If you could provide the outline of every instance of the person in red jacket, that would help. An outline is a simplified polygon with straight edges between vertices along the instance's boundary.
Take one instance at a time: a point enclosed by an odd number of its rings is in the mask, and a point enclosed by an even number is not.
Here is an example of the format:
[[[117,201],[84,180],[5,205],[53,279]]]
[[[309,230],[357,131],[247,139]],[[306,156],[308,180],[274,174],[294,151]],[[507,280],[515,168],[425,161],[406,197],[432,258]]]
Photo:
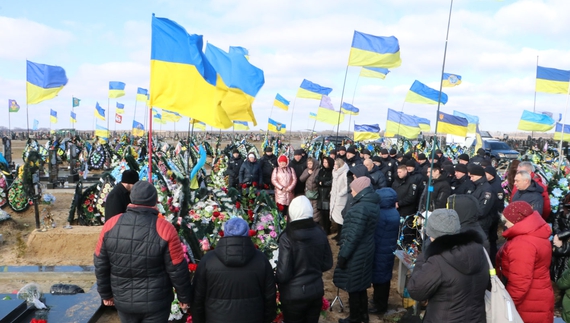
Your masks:
[[[525,201],[514,201],[504,209],[503,215],[506,220],[504,225],[508,228],[502,233],[507,241],[498,252],[496,257],[497,271],[498,276],[505,282],[506,288],[512,298],[519,313],[525,323],[553,323],[554,311],[554,294],[550,279],[549,269],[552,255],[552,248],[549,238],[552,232],[551,228],[538,213]]]
[[[526,161],[520,163],[517,168],[517,172],[520,171],[526,171],[530,173],[531,177],[537,184],[543,188],[542,196],[543,198],[543,208],[542,217],[546,220],[549,216],[551,212],[551,207],[548,189],[546,185],[542,181],[541,177],[535,174],[535,166],[530,162]],[[512,186],[511,201],[517,191],[516,186]]]

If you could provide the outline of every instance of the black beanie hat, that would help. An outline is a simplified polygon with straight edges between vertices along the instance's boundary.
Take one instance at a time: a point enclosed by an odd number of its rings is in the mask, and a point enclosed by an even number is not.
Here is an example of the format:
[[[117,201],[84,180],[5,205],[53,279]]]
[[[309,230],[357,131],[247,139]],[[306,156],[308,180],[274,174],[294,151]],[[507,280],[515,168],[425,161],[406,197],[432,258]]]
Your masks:
[[[455,165],[455,171],[457,172],[461,172],[466,174],[468,173],[468,169],[466,165],[462,164],[459,164]]]
[[[425,154],[424,153],[420,153],[418,156],[418,160],[425,160],[427,159]]]
[[[462,154],[458,156],[458,159],[463,160],[468,162],[470,158],[469,159],[469,155],[465,154]]]
[[[361,154],[364,154],[371,155],[370,151],[367,149],[365,148],[361,150]]]
[[[381,149],[380,154],[383,155],[389,154],[388,150],[384,148],[385,149]]]
[[[130,170],[126,170],[122,173],[121,182],[127,184],[134,184],[138,182],[139,180],[139,175],[136,171],[132,170],[128,169]]]
[[[297,155],[302,156],[303,152],[303,150],[301,149],[296,149],[298,150],[294,150],[294,155]]]
[[[469,174],[472,175],[481,176],[485,176],[485,171],[483,167],[479,165],[473,165],[467,170],[469,170]]]
[[[130,197],[132,204],[139,205],[152,206],[156,206],[157,202],[157,191],[153,184],[152,184],[147,181],[138,181],[133,187],[130,194]]]
[[[407,161],[406,161],[405,165],[407,166],[405,167],[415,167],[416,165],[416,161],[412,159],[411,159]]]
[[[345,151],[348,153],[356,154],[356,150],[355,147],[351,146]]]
[[[395,155],[397,153],[396,149],[392,148],[389,152],[390,155]]]
[[[264,152],[273,152],[273,148],[271,146],[267,146],[264,150]]]
[[[346,152],[347,151],[346,147],[342,146],[341,146],[336,150],[339,151],[345,151]]]
[[[238,153],[239,154],[240,153],[238,149],[233,149],[232,154]]]
[[[382,163],[382,158],[379,156],[375,156],[371,158],[373,162],[378,162]]]

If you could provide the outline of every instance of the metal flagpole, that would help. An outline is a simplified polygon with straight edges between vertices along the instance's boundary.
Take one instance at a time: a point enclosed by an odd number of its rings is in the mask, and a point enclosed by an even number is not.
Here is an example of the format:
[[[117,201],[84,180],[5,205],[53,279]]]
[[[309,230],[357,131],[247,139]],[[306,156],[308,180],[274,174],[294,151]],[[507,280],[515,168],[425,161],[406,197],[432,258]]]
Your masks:
[[[351,105],[355,104],[354,103],[355,96],[358,84],[360,77],[360,73],[357,78],[354,90],[353,95],[351,102]],[[349,115],[348,135],[348,136],[350,135],[351,119],[351,115]],[[342,102],[341,103],[342,105]]]
[[[135,104],[134,108],[133,121],[137,120],[136,119],[136,113],[137,105],[137,101],[135,98]]]
[[[339,108],[339,112],[337,128],[336,136],[338,137],[339,133],[340,123],[341,112],[341,108],[343,100],[345,88],[347,76],[349,65],[347,65],[344,78],[343,86],[341,96],[341,103]],[[334,132],[334,127],[333,130]]]
[[[433,189],[432,185],[433,167],[433,162],[435,154],[435,147],[437,144],[437,129],[439,119],[439,115],[441,104],[441,99],[443,80],[443,76],[445,68],[447,50],[449,34],[450,24],[453,4],[453,0],[451,0],[448,21],[446,36],[444,51],[442,67],[440,78],[440,83],[438,101],[436,118],[434,140],[436,141],[431,148],[430,172],[428,181],[426,201],[426,213],[429,209],[429,205],[430,195]],[[426,222],[427,224],[427,217]]]
[[[536,110],[536,98],[537,90],[536,92],[536,87],[535,85],[534,97],[533,112],[537,111]],[[539,56],[537,54],[537,63],[536,65],[538,70],[539,59]],[[534,137],[534,131],[531,132],[531,137]]]
[[[295,96],[292,108],[291,115],[289,131],[290,133],[290,141],[291,139],[293,134],[292,129],[292,123],[294,114],[294,110],[296,101],[296,96]]]
[[[563,171],[562,170],[562,164],[563,158],[562,147],[564,136],[564,129],[566,121],[566,119],[568,111],[568,107],[570,96],[570,84],[569,86],[565,107],[565,110],[561,132],[561,137],[559,145],[559,172]]]
[[[108,98],[108,114],[109,118],[107,118],[107,131],[110,131],[109,123],[109,119],[111,115],[110,110],[110,98]]]
[[[27,124],[27,128],[28,140],[30,137],[29,120],[28,102],[28,88],[26,85],[26,114]],[[27,59],[26,60],[27,62]]]
[[[152,123],[153,125],[152,118],[152,109],[148,109],[149,126],[148,139],[148,150],[149,148],[148,155],[148,176],[149,176],[148,180],[151,184],[152,182]]]

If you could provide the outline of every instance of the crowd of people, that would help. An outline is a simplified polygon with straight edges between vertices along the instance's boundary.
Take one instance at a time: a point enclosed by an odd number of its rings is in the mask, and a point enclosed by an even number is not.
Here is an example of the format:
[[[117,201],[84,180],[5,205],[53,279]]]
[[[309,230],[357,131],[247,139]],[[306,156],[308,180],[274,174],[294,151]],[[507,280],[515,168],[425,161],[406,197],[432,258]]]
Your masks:
[[[455,165],[437,149],[432,156],[405,154],[383,148],[377,157],[366,149],[341,146],[318,159],[310,158],[303,149],[295,150],[291,160],[285,155],[275,156],[269,147],[259,159],[252,153],[243,157],[237,149],[233,151],[227,167],[229,186],[239,188],[251,186],[271,192],[279,209],[287,216],[287,226],[279,238],[279,253],[275,271],[262,253],[255,248],[249,237],[247,222],[235,217],[225,223],[223,236],[215,249],[204,256],[198,265],[191,285],[186,261],[173,227],[155,214],[156,192],[152,185],[125,179],[126,183],[119,191],[130,196],[130,204],[114,212],[103,228],[94,257],[99,291],[105,304],[116,306],[123,322],[143,322],[135,318],[167,315],[156,307],[173,299],[172,290],[174,286],[182,307],[191,309],[194,322],[252,322],[270,322],[275,318],[277,286],[285,322],[318,322],[324,291],[322,273],[333,268],[333,257],[327,236],[335,234],[331,241],[339,246],[333,278],[334,285],[348,292],[349,315],[338,323],[369,322],[369,314],[382,314],[388,311],[390,284],[401,219],[418,214],[424,219],[425,238],[407,287],[410,297],[421,302],[427,301],[424,322],[485,322],[485,292],[489,286],[489,261],[506,286],[524,322],[552,322],[554,314],[554,292],[551,281],[552,248],[558,249],[553,256],[566,257],[570,255],[569,197],[560,212],[552,216],[547,189],[530,162],[512,162],[506,176],[506,193],[502,186],[502,180],[482,149],[475,156],[461,155]],[[560,270],[557,285],[562,290],[570,290],[570,270]],[[570,318],[570,292],[564,298],[564,319]],[[554,233],[546,220],[553,218],[557,224]],[[505,242],[499,249],[497,234],[501,231]],[[368,288],[372,288],[372,299],[368,299]],[[506,194],[510,203],[504,208]]]

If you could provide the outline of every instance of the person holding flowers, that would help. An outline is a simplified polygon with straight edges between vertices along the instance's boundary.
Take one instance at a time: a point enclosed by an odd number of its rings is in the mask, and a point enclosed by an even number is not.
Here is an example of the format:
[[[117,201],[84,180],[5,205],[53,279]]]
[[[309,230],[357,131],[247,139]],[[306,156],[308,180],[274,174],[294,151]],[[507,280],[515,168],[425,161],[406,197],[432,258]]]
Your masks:
[[[279,287],[281,306],[285,323],[317,323],[323,305],[324,287],[322,279],[322,273],[332,268],[333,262],[331,249],[325,233],[313,220],[313,208],[309,199],[304,196],[298,196],[291,201],[289,208],[289,217],[290,221],[279,239],[279,252],[276,273],[276,281]]]
[[[287,156],[281,155],[278,159],[278,163],[279,167],[275,168],[272,174],[271,181],[275,189],[275,200],[280,210],[282,210],[283,214],[287,214],[287,209],[291,201],[294,197],[294,192],[297,181],[297,177],[294,169],[288,166],[289,162]]]

